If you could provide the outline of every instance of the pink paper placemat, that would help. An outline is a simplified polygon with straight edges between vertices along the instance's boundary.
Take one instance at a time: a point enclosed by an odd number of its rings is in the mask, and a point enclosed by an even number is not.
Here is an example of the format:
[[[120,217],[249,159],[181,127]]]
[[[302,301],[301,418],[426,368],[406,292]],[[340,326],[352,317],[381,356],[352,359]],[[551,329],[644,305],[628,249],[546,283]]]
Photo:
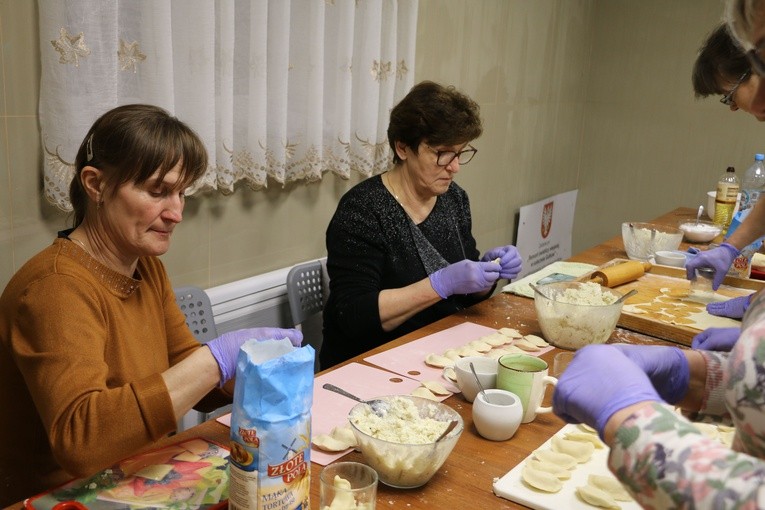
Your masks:
[[[407,395],[420,386],[420,381],[357,363],[351,363],[315,378],[314,382],[312,416],[312,435],[330,433],[334,427],[346,424],[349,411],[357,402],[322,387],[325,383],[331,383],[365,400],[386,395]],[[327,453],[312,447],[311,461],[323,465],[328,464],[352,451],[351,449],[336,453]],[[221,423],[230,427],[231,414],[227,414],[217,419]]]
[[[427,336],[392,349],[364,358],[367,362],[399,374],[421,381],[439,381],[445,388],[454,393],[461,392],[453,383],[443,377],[443,369],[429,366],[423,361],[430,353],[441,354],[448,349],[461,347],[470,342],[498,331],[499,330],[470,322],[466,322]],[[538,351],[528,352],[528,354],[537,356],[554,348],[550,346]]]

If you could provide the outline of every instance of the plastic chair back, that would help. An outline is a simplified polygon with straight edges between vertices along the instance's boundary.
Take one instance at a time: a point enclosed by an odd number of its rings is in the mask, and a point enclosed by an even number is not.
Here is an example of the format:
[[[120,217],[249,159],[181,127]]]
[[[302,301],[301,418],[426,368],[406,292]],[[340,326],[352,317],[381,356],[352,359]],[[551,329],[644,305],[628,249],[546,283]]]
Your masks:
[[[313,315],[322,311],[324,306],[323,273],[321,261],[317,260],[294,266],[288,274],[286,283],[291,314],[295,325],[300,324]]]
[[[214,320],[211,303],[208,296],[204,290],[200,288],[191,286],[175,288],[176,301],[184,314],[186,318],[186,323],[194,335],[201,343],[205,343],[217,337],[218,336]]]
[[[291,313],[294,326],[299,328],[304,334],[304,344],[310,344],[315,350],[317,354],[316,358],[315,371],[320,371],[318,355],[323,341],[323,321],[322,312],[328,296],[328,286],[329,280],[325,265],[326,258],[297,265],[289,271],[286,284]]]

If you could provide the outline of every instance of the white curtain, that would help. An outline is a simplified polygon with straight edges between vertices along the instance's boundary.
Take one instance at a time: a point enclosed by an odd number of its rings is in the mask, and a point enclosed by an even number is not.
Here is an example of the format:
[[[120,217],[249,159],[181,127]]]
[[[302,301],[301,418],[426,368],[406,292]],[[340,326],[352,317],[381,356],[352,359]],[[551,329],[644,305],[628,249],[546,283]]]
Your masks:
[[[67,194],[77,148],[96,117],[120,104],[149,103],[163,107],[194,128],[205,143],[210,157],[210,169],[191,193],[213,188],[229,194],[240,180],[256,190],[267,186],[270,179],[281,184],[301,180],[320,180],[326,171],[348,178],[352,170],[367,176],[384,171],[391,161],[386,132],[390,108],[413,86],[417,0],[39,0],[42,69],[40,117],[44,155],[44,187],[46,198],[62,209],[71,210]]]

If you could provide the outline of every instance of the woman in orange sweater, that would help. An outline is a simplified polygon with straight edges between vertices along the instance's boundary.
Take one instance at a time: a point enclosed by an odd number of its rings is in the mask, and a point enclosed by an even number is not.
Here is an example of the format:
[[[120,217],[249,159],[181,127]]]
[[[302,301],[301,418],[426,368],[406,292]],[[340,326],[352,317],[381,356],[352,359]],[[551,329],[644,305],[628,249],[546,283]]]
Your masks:
[[[289,338],[296,346],[303,340],[300,331],[263,328],[226,333],[202,347],[186,325],[164,267],[158,257],[168,250],[173,231],[182,218],[185,189],[205,172],[208,156],[198,136],[186,125],[160,108],[146,105],[126,105],[107,112],[94,123],[77,153],[70,197],[74,210],[74,228],[60,232],[56,240],[26,263],[11,279],[0,299],[0,431],[0,507],[77,477],[87,476],[105,468],[174,431],[178,420],[193,407],[205,412],[231,401],[231,394],[222,387],[234,374],[239,346],[248,339]]]

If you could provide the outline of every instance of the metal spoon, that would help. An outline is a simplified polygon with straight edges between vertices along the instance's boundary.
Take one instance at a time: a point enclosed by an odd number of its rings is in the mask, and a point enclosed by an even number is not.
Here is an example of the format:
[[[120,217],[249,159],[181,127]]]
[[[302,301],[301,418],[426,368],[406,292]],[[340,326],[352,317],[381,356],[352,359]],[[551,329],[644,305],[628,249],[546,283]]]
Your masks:
[[[632,289],[632,290],[623,295],[614,302],[614,304],[620,303],[624,301],[628,298],[636,294],[639,291],[636,289]]]
[[[704,205],[700,205],[697,214],[696,218],[696,222],[697,226],[700,222],[700,219],[704,211]]]
[[[361,403],[364,403],[370,406],[375,414],[381,417],[388,411],[388,403],[380,399],[364,400],[330,383],[325,383],[322,387],[328,390],[339,394]]]
[[[536,285],[529,283],[529,285],[537,294],[546,299],[550,299],[543,293],[542,293]]]
[[[481,393],[487,403],[491,403],[480,381],[474,368],[474,366],[472,362],[468,363],[472,372],[474,376]]]
[[[434,442],[438,442],[448,435],[458,424],[458,420],[454,420],[449,423],[449,424],[444,431]]]

